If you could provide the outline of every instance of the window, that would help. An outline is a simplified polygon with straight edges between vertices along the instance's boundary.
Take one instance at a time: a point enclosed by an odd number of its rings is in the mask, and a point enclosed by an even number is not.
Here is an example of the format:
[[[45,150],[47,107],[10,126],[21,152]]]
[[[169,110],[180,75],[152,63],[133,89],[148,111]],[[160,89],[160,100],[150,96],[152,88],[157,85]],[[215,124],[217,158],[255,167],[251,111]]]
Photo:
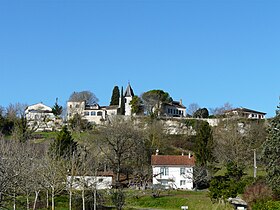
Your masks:
[[[180,186],[182,186],[186,184],[186,181],[184,180],[180,180]]]
[[[98,113],[97,111],[97,116],[102,116],[102,112],[100,110]]]
[[[169,171],[168,167],[161,167],[160,170],[160,174],[164,176],[168,176],[169,175]]]
[[[185,175],[186,173],[186,172],[185,168],[180,168],[180,175]]]
[[[72,105],[68,106],[71,108],[72,108]]]
[[[89,116],[89,112],[84,112],[85,116]]]
[[[94,112],[93,110],[91,113],[92,116],[95,116],[96,114],[95,110]]]
[[[75,104],[77,105],[74,107],[79,108],[79,104]]]

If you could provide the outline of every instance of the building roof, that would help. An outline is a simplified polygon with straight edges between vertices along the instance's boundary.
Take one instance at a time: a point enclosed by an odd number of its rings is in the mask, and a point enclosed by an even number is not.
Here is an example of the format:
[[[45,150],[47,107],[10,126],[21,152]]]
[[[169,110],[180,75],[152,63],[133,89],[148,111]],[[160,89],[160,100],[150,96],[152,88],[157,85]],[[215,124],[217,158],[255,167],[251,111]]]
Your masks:
[[[172,166],[194,166],[195,164],[195,160],[193,156],[183,155],[152,155],[151,162],[152,165],[155,166],[161,166],[165,165]]]
[[[133,97],[134,95],[133,89],[131,87],[129,82],[128,85],[124,94],[124,97]]]
[[[167,105],[179,108],[186,108],[182,103],[182,101],[172,101],[168,103],[164,103],[164,105]]]
[[[238,108],[226,111],[227,113],[230,112],[236,111],[239,112],[243,112],[254,113],[266,115],[266,113],[257,111],[250,109],[245,108],[241,107],[243,108]]]

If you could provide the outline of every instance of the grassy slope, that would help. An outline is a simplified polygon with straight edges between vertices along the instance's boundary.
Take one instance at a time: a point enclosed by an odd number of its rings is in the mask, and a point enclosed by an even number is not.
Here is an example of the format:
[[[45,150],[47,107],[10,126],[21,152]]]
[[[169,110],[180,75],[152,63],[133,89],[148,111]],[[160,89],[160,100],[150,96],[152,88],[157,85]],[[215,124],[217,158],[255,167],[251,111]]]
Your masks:
[[[163,192],[159,198],[153,198],[149,192],[144,193],[140,191],[131,191],[127,193],[126,208],[141,209],[145,208],[152,209],[166,209],[170,210],[175,209],[181,209],[181,206],[188,206],[190,210],[192,209],[201,210],[225,210],[234,209],[230,206],[226,206],[221,204],[213,204],[208,196],[206,191],[201,191],[197,192],[191,191],[170,191],[169,193]]]

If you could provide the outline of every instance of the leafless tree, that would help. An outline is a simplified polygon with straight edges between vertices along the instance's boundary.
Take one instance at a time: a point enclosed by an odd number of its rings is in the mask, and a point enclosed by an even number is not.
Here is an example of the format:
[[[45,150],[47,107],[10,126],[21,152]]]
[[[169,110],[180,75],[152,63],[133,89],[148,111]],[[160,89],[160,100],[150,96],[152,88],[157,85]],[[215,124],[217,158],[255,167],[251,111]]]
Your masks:
[[[88,104],[93,104],[98,102],[98,98],[95,95],[95,94],[90,91],[83,91],[79,92],[74,92],[70,95],[69,100],[69,101],[76,102],[80,102],[85,101],[87,105]]]
[[[224,106],[214,108],[210,108],[210,114],[216,116],[222,115],[226,112],[224,111],[232,110],[233,108],[233,106],[228,102],[223,105]]]
[[[187,113],[192,116],[193,116],[193,114],[201,107],[196,103],[191,103],[188,107],[187,109]]]
[[[141,131],[134,126],[132,121],[125,121],[120,118],[117,118],[110,123],[107,127],[101,128],[99,132],[97,144],[102,153],[110,163],[116,175],[116,186],[120,185],[120,172],[138,155],[142,153],[139,151],[144,143],[144,138]]]

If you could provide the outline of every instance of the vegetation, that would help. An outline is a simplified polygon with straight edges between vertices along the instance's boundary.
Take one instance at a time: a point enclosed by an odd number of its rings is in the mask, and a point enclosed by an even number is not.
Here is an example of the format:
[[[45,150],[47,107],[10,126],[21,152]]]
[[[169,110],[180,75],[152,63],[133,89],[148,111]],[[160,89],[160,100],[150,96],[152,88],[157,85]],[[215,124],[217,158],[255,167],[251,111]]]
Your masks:
[[[111,101],[110,100],[110,105],[119,105],[120,94],[119,87],[117,86],[115,86],[112,92]]]

